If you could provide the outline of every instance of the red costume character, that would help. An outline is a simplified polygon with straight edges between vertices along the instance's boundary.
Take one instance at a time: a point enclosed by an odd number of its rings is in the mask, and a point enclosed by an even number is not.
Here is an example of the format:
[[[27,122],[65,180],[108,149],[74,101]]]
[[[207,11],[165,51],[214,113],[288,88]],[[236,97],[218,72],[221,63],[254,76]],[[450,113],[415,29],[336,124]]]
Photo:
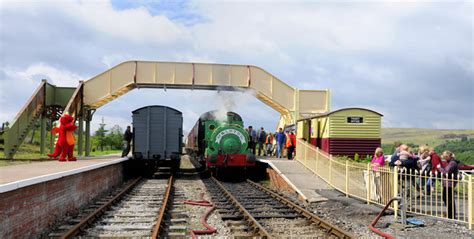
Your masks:
[[[59,161],[66,161],[66,156],[68,157],[68,161],[76,161],[76,159],[73,155],[75,141],[73,133],[76,128],[75,123],[74,117],[73,117],[65,113],[60,119],[60,123],[59,127],[55,127],[51,130],[53,134],[59,133],[58,139],[56,143],[54,151],[52,154],[47,155],[54,158],[60,155]]]

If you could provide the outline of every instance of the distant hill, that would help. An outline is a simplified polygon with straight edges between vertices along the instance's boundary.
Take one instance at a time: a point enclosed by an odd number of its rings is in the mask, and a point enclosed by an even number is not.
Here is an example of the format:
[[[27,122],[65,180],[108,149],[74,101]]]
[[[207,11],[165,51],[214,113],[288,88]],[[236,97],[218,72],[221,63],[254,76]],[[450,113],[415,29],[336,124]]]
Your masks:
[[[408,128],[382,128],[382,144],[392,144],[397,141],[404,143],[412,143],[418,145],[428,145],[432,147],[435,147],[449,140],[453,140],[455,139],[459,140],[464,137],[470,138],[474,138],[474,130],[456,130],[434,129]]]

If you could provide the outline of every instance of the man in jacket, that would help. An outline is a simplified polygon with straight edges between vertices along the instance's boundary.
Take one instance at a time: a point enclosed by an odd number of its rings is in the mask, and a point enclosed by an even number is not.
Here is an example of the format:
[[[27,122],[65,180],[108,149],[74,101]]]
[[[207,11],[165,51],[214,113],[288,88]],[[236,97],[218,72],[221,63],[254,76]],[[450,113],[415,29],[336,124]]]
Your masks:
[[[276,141],[277,151],[277,157],[280,158],[281,158],[282,154],[282,152],[285,141],[286,136],[285,135],[283,132],[282,128],[279,128],[279,130],[275,137]]]
[[[248,147],[255,156],[255,152],[257,140],[257,136],[255,131],[252,126],[249,126],[247,131],[249,135],[249,140]]]
[[[296,144],[296,137],[293,132],[291,132],[289,133],[288,138],[286,142],[287,152],[287,156],[288,160],[292,160],[293,158],[293,154],[295,150]]]
[[[459,169],[458,171],[459,160],[454,159],[453,154],[449,151],[444,151],[442,155],[443,159],[447,160],[447,165],[444,167],[440,164],[437,165],[438,170],[443,174],[442,177],[443,183],[442,181],[443,189],[442,199],[448,210],[448,217],[455,220],[456,212],[456,208],[455,203],[456,199],[453,196],[454,188],[457,182]]]
[[[130,145],[133,137],[133,133],[131,131],[131,127],[129,126],[127,126],[127,128],[123,136],[123,145],[124,149],[121,156],[124,157],[125,157],[129,154],[130,150]]]
[[[265,132],[263,127],[261,127],[260,131],[258,133],[257,139],[259,148],[258,149],[258,156],[261,156],[261,153],[265,154],[265,150],[264,145],[266,140],[266,136],[267,136],[266,132]]]

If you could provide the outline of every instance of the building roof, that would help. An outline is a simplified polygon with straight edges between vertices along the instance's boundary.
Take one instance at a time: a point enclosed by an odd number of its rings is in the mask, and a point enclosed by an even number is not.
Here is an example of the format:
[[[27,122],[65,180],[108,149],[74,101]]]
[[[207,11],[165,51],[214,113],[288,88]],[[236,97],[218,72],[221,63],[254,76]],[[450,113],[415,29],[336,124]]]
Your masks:
[[[325,117],[329,116],[332,114],[343,111],[350,110],[361,110],[370,112],[380,115],[378,116],[383,116],[383,115],[375,111],[368,109],[364,108],[353,107],[349,108],[344,108],[329,112],[315,115],[314,116],[306,117],[298,120],[296,121],[301,121],[311,119]]]

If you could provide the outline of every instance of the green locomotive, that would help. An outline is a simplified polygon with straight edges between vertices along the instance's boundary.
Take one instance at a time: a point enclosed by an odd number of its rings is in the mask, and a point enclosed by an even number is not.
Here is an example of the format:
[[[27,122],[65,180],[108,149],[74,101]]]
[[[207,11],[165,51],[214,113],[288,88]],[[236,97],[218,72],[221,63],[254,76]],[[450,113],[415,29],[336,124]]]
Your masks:
[[[244,129],[244,125],[241,116],[234,112],[227,112],[224,119],[219,119],[217,111],[209,111],[201,116],[187,137],[186,149],[197,156],[201,164],[212,170],[217,168],[238,167],[244,168],[251,167],[255,167],[255,156],[251,154],[248,148],[248,143],[249,137],[248,132]]]

